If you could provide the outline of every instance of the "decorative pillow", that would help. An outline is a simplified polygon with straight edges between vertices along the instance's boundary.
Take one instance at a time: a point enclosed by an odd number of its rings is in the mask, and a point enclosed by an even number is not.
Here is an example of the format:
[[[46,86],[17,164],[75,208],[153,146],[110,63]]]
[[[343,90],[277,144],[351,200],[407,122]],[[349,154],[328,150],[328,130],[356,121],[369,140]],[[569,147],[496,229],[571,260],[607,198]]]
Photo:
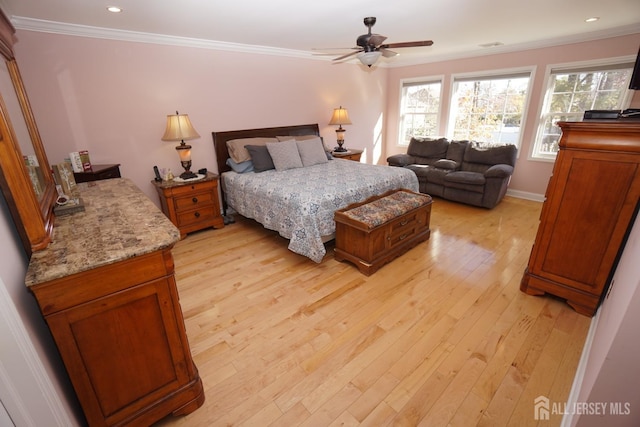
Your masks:
[[[280,141],[286,141],[294,139],[297,141],[310,140],[317,138],[320,138],[322,142],[324,150],[328,153],[332,152],[332,148],[328,147],[324,142],[323,136],[319,136],[314,134],[313,134],[308,135],[286,136],[277,136],[276,138]],[[329,159],[334,158],[331,156],[327,155],[328,160]]]
[[[251,160],[245,161],[246,162],[237,163],[230,158],[228,158],[226,162],[226,163],[231,169],[237,173],[243,173],[252,172],[254,169],[253,164]]]
[[[326,163],[328,160],[321,139],[317,136],[316,138],[302,141],[296,141],[297,146],[303,166],[309,166],[322,163]]]
[[[236,163],[240,163],[245,161],[250,160],[250,156],[248,152],[245,147],[247,145],[265,145],[270,142],[277,142],[277,138],[258,137],[253,138],[248,138],[236,139],[227,141],[227,146],[230,158],[232,158]]]
[[[303,167],[302,161],[299,154],[296,142],[295,140],[286,141],[277,143],[267,143],[266,145],[277,171],[281,171],[290,169]]]
[[[245,149],[249,152],[253,166],[254,172],[262,172],[268,170],[275,169],[275,167],[266,145],[246,145]]]

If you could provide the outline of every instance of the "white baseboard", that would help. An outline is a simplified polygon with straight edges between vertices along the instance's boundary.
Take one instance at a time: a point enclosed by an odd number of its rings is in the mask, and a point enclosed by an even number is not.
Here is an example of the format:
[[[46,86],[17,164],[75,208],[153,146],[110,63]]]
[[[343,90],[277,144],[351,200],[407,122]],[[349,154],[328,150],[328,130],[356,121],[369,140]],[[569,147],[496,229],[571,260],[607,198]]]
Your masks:
[[[506,195],[517,198],[541,202],[544,202],[545,196],[542,194],[527,192],[518,190],[508,189]]]
[[[580,360],[578,365],[569,396],[566,403],[568,407],[574,407],[580,392],[586,370],[587,365],[599,320],[600,310],[597,310],[591,321],[590,327],[583,348]],[[569,410],[563,417],[561,424],[561,427],[570,427],[573,423],[573,414]]]

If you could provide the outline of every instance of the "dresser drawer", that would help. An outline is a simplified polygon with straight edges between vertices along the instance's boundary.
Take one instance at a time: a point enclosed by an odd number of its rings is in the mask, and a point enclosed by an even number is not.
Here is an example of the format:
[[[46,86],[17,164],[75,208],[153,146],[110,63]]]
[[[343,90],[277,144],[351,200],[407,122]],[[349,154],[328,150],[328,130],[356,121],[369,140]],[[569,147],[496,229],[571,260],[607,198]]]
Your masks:
[[[202,208],[208,205],[213,205],[214,201],[214,194],[211,191],[207,192],[201,192],[174,198],[175,207],[178,214],[184,211],[193,209]]]

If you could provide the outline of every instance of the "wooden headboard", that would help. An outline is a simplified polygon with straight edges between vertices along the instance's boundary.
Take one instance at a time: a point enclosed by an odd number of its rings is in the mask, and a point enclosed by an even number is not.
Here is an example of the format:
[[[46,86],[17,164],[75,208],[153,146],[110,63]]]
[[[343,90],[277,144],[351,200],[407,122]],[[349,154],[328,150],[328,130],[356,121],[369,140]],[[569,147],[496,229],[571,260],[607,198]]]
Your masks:
[[[239,130],[218,132],[212,132],[212,134],[218,170],[219,175],[232,169],[225,163],[229,157],[227,141],[235,139],[261,137],[291,136],[310,135],[319,135],[319,129],[318,124],[307,124],[305,125],[300,125]],[[224,215],[226,216],[226,210],[227,206],[222,184],[221,187]]]

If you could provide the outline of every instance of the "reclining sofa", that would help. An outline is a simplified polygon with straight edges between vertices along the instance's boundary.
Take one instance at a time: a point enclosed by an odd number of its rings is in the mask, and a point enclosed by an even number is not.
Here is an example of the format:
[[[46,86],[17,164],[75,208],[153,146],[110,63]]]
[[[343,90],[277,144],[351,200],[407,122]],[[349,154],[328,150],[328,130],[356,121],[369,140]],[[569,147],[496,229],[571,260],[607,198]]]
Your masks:
[[[388,157],[387,161],[390,166],[405,167],[412,170],[417,176],[421,193],[471,205],[490,209],[496,206],[503,198],[515,166],[517,150],[515,145],[490,145],[467,141],[455,141],[444,138],[424,138],[412,137],[406,154],[398,154]]]

